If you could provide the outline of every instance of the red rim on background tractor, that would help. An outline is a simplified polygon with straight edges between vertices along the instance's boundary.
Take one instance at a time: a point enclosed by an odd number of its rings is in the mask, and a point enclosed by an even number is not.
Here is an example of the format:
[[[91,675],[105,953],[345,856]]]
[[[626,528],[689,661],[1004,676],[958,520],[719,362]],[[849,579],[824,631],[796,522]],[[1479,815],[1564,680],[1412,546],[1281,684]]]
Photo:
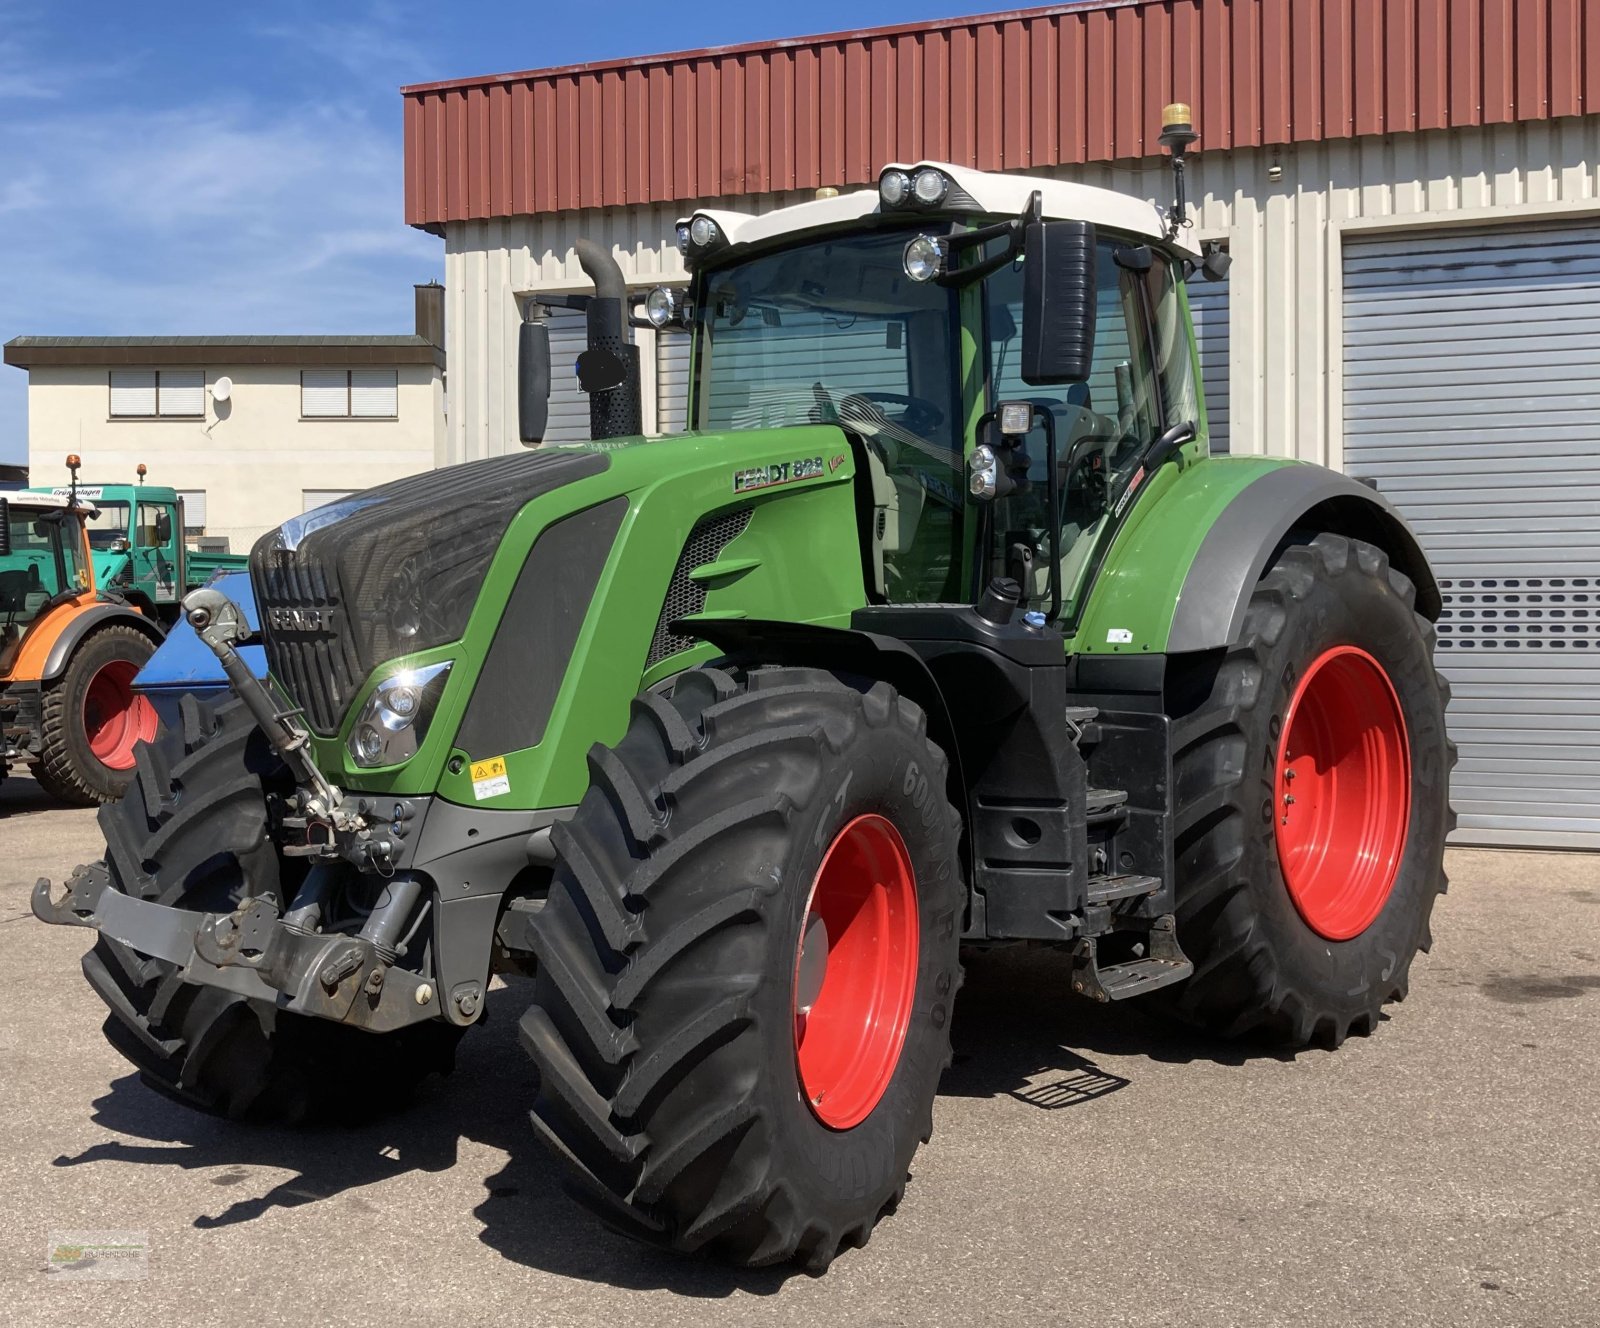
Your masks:
[[[1370,654],[1352,645],[1330,648],[1311,663],[1300,680],[1287,711],[1276,764],[1274,825],[1278,857],[1286,886],[1305,923],[1326,939],[1343,941],[1360,935],[1382,911],[1395,883],[1405,845],[1410,809],[1410,764],[1408,738],[1399,700],[1385,670]]]
[[[91,678],[85,693],[83,709],[83,724],[90,750],[96,759],[111,770],[128,770],[134,766],[134,747],[138,741],[150,741],[155,737],[158,721],[156,711],[147,698],[134,692],[132,684],[139,665],[126,660],[114,660],[102,666]]]
[[[918,969],[919,923],[914,872],[902,836],[886,818],[868,813],[854,818],[839,831],[828,848],[813,883],[796,960],[794,986],[796,1060],[802,1090],[816,1118],[833,1129],[850,1129],[871,1115],[893,1078],[910,1022]]]

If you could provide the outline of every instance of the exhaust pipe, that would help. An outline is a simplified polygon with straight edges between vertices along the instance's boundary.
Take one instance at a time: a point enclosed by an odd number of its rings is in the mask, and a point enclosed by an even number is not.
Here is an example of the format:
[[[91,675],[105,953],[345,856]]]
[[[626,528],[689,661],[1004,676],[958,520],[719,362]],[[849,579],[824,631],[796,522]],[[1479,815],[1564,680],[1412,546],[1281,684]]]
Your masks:
[[[591,438],[598,440],[642,433],[641,379],[638,347],[629,344],[626,338],[627,291],[621,268],[609,251],[591,239],[578,239],[573,247],[581,267],[596,287],[586,309],[587,349],[579,370],[580,382],[590,395]]]

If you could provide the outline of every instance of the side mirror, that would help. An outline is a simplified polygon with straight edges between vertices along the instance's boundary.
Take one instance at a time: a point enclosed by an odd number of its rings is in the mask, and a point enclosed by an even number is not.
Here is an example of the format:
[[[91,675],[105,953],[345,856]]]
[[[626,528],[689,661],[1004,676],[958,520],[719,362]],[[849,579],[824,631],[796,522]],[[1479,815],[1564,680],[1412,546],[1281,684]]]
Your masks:
[[[11,533],[9,521],[9,501],[5,498],[0,496],[0,558],[11,554]]]
[[[551,387],[551,354],[548,323],[541,321],[523,321],[519,333],[518,362],[518,392],[519,438],[526,445],[533,445],[542,441],[548,425],[548,412]]]
[[[163,546],[171,542],[172,536],[172,520],[170,511],[162,510],[157,515],[155,525],[155,539],[157,544]]]
[[[1032,386],[1053,386],[1087,381],[1093,364],[1097,310],[1097,275],[1096,230],[1091,223],[1070,220],[1029,223],[1025,230],[1023,276],[1024,284],[1020,372],[1023,381]]]

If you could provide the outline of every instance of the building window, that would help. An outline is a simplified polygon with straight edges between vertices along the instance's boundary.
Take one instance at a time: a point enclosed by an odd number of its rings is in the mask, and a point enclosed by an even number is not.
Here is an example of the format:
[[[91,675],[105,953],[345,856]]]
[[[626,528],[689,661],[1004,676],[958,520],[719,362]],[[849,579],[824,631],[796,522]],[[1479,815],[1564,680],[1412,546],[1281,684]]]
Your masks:
[[[206,532],[206,490],[178,490],[177,494],[183,506],[183,535],[187,539],[203,536]]]
[[[203,370],[111,370],[110,375],[110,415],[114,418],[174,418],[195,419],[204,418],[205,376]]]
[[[302,416],[306,418],[357,418],[392,419],[398,416],[397,370],[302,370]]]
[[[325,489],[304,489],[303,494],[303,513],[308,513],[316,509],[339,501],[349,496],[351,491],[347,490]]]

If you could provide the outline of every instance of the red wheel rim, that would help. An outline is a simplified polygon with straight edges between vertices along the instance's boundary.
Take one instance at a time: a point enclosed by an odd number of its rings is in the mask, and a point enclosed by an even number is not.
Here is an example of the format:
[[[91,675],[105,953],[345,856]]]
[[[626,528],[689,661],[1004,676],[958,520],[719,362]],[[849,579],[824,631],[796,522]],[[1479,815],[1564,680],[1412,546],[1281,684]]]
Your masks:
[[[1348,940],[1362,933],[1381,912],[1395,883],[1404,849],[1409,818],[1410,776],[1408,738],[1398,698],[1384,668],[1366,651],[1347,645],[1329,649],[1312,662],[1297,686],[1287,712],[1277,758],[1274,821],[1277,852],[1284,880],[1301,917],[1316,933],[1330,940]]]
[[[800,1084],[812,1111],[823,1124],[839,1130],[852,1128],[872,1113],[892,1080],[910,1023],[918,968],[919,928],[914,871],[901,835],[886,818],[870,814],[855,817],[833,838],[813,882],[796,957],[794,981],[795,1047]]]
[[[113,771],[133,768],[135,743],[154,739],[157,727],[157,714],[148,699],[134,692],[132,685],[139,666],[131,661],[115,660],[102,666],[91,678],[84,698],[83,721],[90,751],[97,760]]]

